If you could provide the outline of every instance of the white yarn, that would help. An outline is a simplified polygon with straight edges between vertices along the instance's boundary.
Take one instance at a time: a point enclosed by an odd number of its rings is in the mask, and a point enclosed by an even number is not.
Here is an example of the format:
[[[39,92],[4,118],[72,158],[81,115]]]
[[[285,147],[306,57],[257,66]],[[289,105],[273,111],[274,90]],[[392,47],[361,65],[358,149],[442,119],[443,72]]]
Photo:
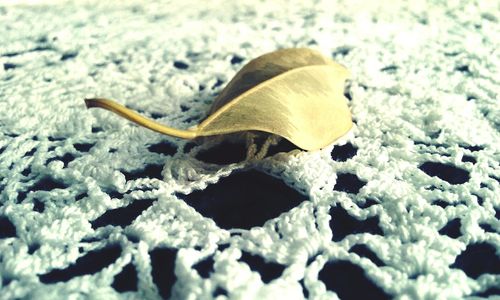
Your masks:
[[[87,5],[72,1],[37,5],[0,5],[0,157],[0,299],[134,299],[170,297],[180,299],[303,299],[335,299],[343,293],[329,287],[340,282],[337,275],[354,276],[335,263],[346,262],[364,271],[364,276],[381,294],[401,299],[452,299],[498,295],[500,242],[498,212],[500,208],[500,120],[499,91],[500,45],[499,6],[495,1],[373,1],[287,1],[182,1],[130,1],[108,4],[90,0]],[[259,160],[235,161],[223,154],[226,164],[212,164],[199,159],[221,142],[216,140],[196,145],[148,131],[104,110],[86,110],[83,98],[99,96],[116,99],[130,107],[173,127],[188,128],[203,119],[217,93],[245,63],[261,54],[284,47],[311,47],[349,67],[353,77],[348,85],[349,103],[356,124],[349,134],[321,151],[280,153]],[[296,191],[296,198],[281,202],[271,182],[268,203],[256,198],[265,216],[272,205],[297,204],[257,224],[258,216],[251,216],[251,228],[224,228],[219,218],[230,215],[246,195],[218,194],[205,208],[219,207],[223,213],[212,218],[203,215],[194,197],[222,184],[227,188],[238,175],[263,176],[264,186],[276,178]],[[175,274],[172,289],[156,284],[158,270]],[[462,270],[455,263],[468,258],[480,271]],[[70,272],[79,258],[91,257],[97,251],[94,261],[77,264],[78,270]],[[262,188],[249,179],[246,183],[256,194]],[[370,288],[356,281],[351,293]],[[477,258],[471,253],[477,244],[483,251]],[[136,205],[136,216],[121,208]],[[133,281],[136,273],[136,288],[129,288],[127,279]],[[110,260],[100,267],[95,259]],[[382,262],[379,266],[366,248]],[[130,289],[120,292],[119,284]],[[490,263],[481,265],[481,256]]]

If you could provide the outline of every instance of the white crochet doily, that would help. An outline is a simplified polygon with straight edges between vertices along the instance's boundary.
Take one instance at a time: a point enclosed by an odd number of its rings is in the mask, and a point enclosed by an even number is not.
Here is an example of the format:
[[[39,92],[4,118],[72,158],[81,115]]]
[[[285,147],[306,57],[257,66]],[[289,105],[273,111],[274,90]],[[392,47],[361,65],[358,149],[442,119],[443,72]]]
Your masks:
[[[498,1],[294,1],[181,1],[85,2],[81,1],[0,5],[0,299],[213,299],[346,299],[355,298],[444,299],[495,297],[500,294],[500,198],[500,121],[499,90],[500,50],[500,17]],[[320,51],[346,66],[353,74],[345,89],[356,126],[347,136],[321,151],[303,152],[284,142],[271,148],[265,159],[244,163],[245,144],[216,140],[198,144],[161,135],[139,127],[105,110],[86,110],[83,98],[101,96],[115,99],[141,113],[173,127],[188,128],[203,119],[213,99],[244,63],[264,53],[287,47],[309,47]]]

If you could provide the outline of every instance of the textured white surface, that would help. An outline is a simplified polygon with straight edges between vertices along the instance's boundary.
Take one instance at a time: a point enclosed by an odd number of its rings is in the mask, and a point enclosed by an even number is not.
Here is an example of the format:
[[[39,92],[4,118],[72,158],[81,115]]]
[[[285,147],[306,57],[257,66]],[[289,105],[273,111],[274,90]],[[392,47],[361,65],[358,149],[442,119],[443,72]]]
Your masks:
[[[132,299],[161,297],[151,272],[151,251],[164,248],[179,249],[174,264],[176,280],[171,292],[174,298],[211,298],[218,287],[227,291],[217,297],[244,298],[328,299],[337,297],[317,274],[330,263],[343,259],[363,268],[368,278],[387,294],[404,299],[448,299],[497,294],[500,281],[498,256],[487,251],[487,271],[474,276],[452,266],[459,255],[474,245],[490,245],[498,254],[500,245],[498,212],[500,208],[500,117],[499,94],[500,46],[499,5],[497,1],[381,2],[375,5],[359,1],[320,2],[242,1],[185,1],[101,4],[97,3],[0,7],[0,213],[3,228],[0,243],[0,299],[27,298],[45,299],[70,298]],[[214,145],[207,144],[183,151],[185,141],[165,137],[135,126],[105,111],[86,111],[82,98],[102,96],[121,100],[125,104],[175,127],[189,127],[202,119],[216,93],[222,89],[217,80],[226,83],[246,61],[261,54],[283,47],[311,47],[329,55],[352,70],[350,107],[357,125],[339,144],[353,144],[357,155],[344,160],[332,160],[333,145],[317,152],[295,152],[275,155],[258,162],[215,165],[197,160],[196,154]],[[292,209],[249,230],[227,230],[197,212],[178,195],[206,188],[242,169],[254,169],[271,174],[304,195],[307,199]],[[119,244],[118,258],[94,271],[60,280],[49,280],[55,269],[66,269],[93,250],[109,248]],[[93,222],[109,210],[154,198],[153,204],[127,226],[95,226]],[[379,235],[360,230],[338,241],[336,220],[344,209],[354,220],[378,219]],[[239,259],[243,252],[262,257],[266,263],[283,265],[283,274],[265,284],[255,268]],[[138,276],[136,289],[121,293],[112,287],[114,278],[131,262]],[[423,172],[425,162],[437,162],[460,168],[449,171],[460,178],[454,184]],[[345,173],[353,174],[366,183],[357,194],[339,191],[338,177]],[[125,175],[150,165],[162,165],[162,180],[147,178],[144,172],[127,181]],[[366,245],[382,262],[381,266],[351,251],[355,244]],[[148,151],[148,147],[167,140],[178,149],[169,155]],[[213,270],[205,279],[194,266],[208,257],[214,260]],[[459,232],[450,233],[442,227],[459,218]],[[187,70],[174,67],[175,60],[188,64]],[[234,54],[245,59],[240,63],[231,64]],[[366,199],[372,199],[376,204],[365,208]],[[366,289],[362,283],[354,282],[358,290]],[[441,164],[436,174],[446,176]]]

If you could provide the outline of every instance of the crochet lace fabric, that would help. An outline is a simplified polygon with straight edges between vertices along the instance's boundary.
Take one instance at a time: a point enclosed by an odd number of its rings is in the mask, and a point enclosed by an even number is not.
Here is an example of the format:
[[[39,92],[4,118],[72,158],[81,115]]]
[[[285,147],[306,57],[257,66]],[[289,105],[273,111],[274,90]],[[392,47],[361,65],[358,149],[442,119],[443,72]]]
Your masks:
[[[500,195],[499,10],[497,1],[380,1],[287,1],[179,1],[155,2],[69,2],[38,5],[0,5],[0,269],[0,299],[132,299],[183,298],[254,299],[348,299],[352,298],[449,299],[468,297],[494,297],[500,295]],[[285,47],[309,47],[320,51],[351,69],[352,77],[345,89],[355,124],[350,133],[334,144],[319,151],[305,152],[284,141],[270,148],[265,159],[245,162],[246,144],[213,138],[199,144],[165,136],[137,126],[107,111],[85,109],[84,97],[111,97],[144,115],[174,127],[188,128],[204,118],[214,97],[245,63],[261,54]]]

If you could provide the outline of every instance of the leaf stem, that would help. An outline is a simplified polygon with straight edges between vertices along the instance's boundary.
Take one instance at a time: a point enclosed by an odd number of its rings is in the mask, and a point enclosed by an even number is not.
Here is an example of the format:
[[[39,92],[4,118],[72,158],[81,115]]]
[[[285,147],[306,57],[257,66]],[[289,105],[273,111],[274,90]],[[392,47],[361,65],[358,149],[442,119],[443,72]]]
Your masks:
[[[163,134],[186,139],[192,139],[197,137],[198,135],[196,131],[178,129],[166,126],[155,121],[144,117],[134,111],[129,109],[124,106],[119,104],[112,100],[101,98],[92,98],[90,99],[85,99],[85,103],[87,108],[91,108],[95,107],[105,109],[113,112],[137,124]]]

